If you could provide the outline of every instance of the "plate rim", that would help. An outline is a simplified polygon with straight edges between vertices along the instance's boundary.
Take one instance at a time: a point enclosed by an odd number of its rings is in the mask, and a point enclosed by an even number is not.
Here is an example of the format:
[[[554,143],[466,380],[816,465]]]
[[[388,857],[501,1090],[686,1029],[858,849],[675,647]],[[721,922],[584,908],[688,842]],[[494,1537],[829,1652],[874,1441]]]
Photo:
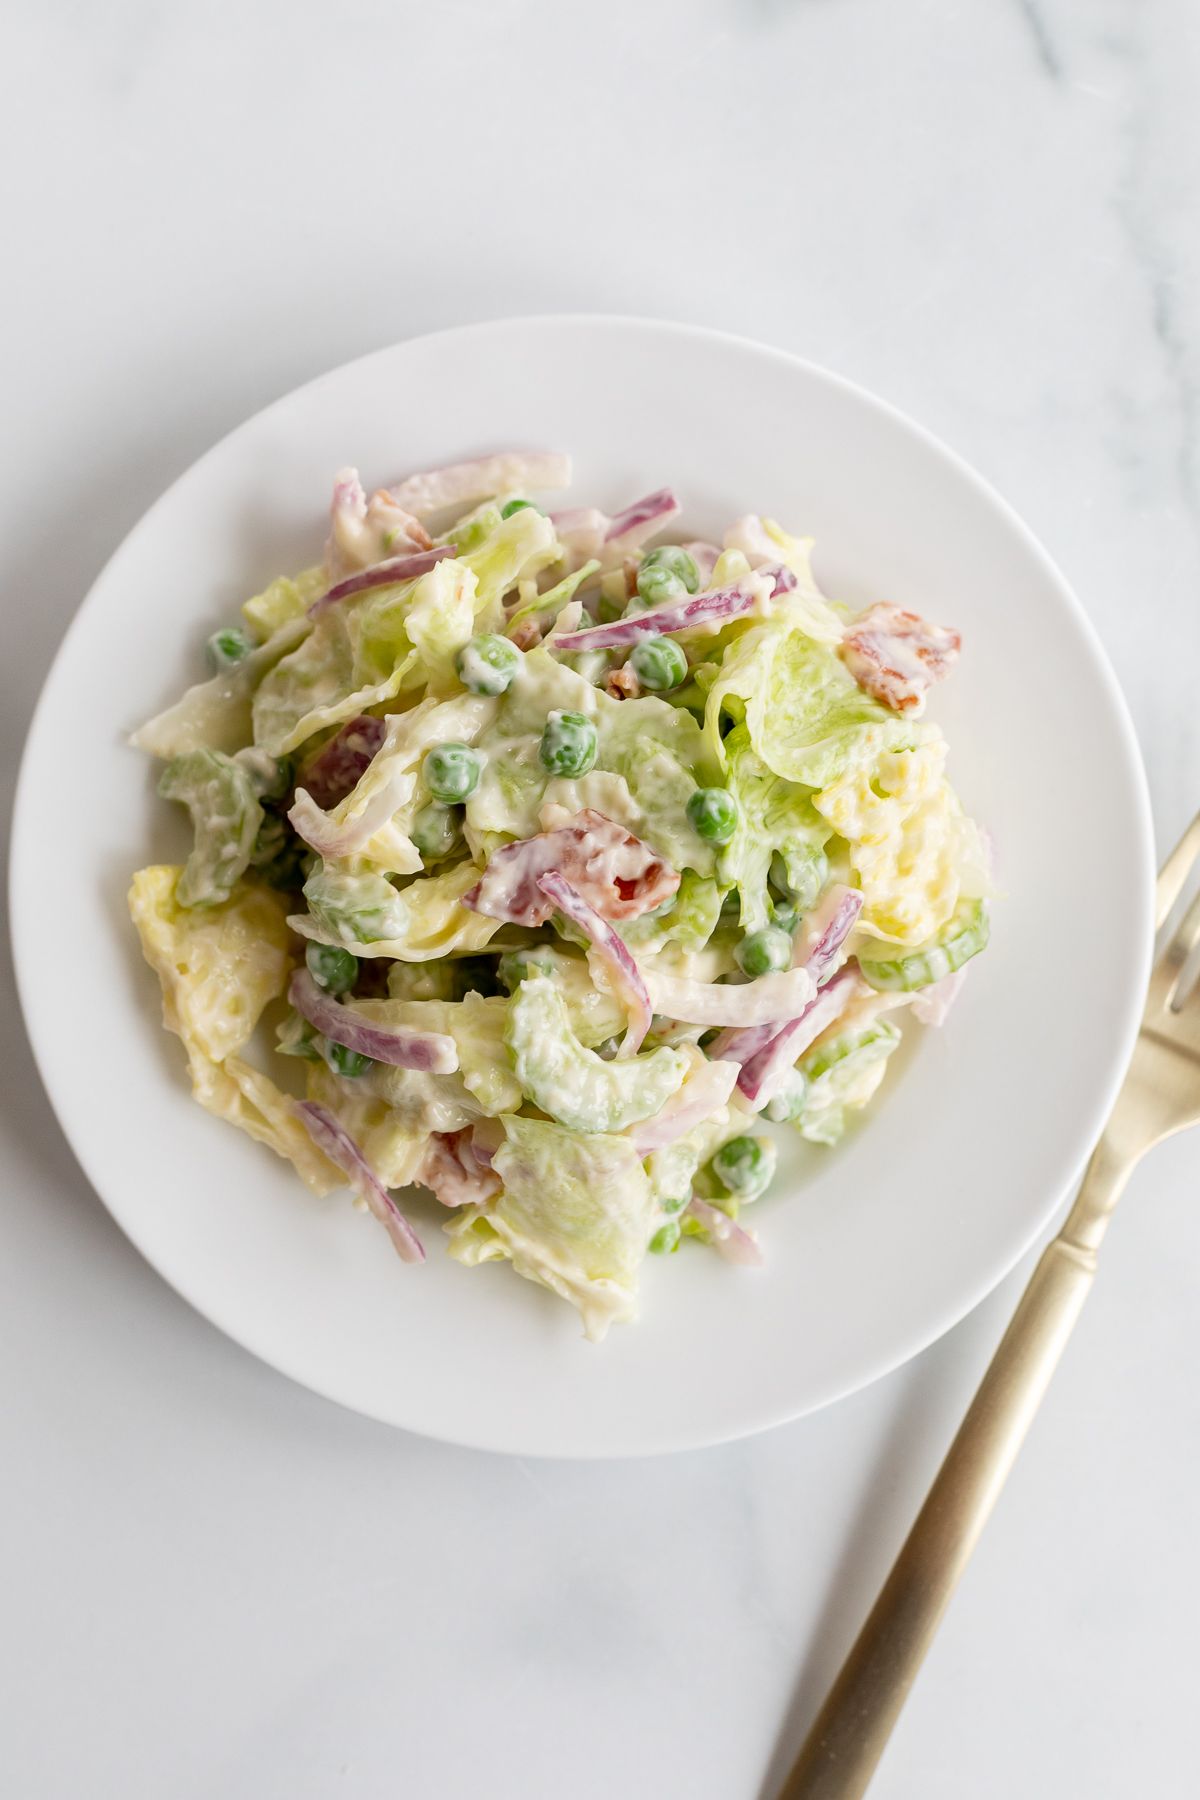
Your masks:
[[[1098,632],[1074,589],[1041,542],[1007,499],[956,450],[898,406],[862,385],[795,352],[714,327],[632,314],[587,311],[504,315],[401,338],[343,361],[276,395],[228,430],[182,470],[137,518],[97,571],[63,632],[40,687],[25,735],[14,790],[8,869],[9,935],[21,1019],[54,1117],[86,1181],[136,1252],[205,1322],[292,1383],[392,1429],[485,1453],[580,1461],[628,1459],[693,1450],[739,1441],[830,1406],[895,1371],[949,1332],[1003,1282],[1044,1233],[1082,1169],[1115,1099],[1137,1034],[1153,945],[1154,838],[1151,801],[1142,754],[1127,701]],[[838,391],[916,440],[997,514],[1054,589],[1091,651],[1130,783],[1137,843],[1129,847],[1141,867],[1139,942],[1130,944],[1130,971],[1122,1021],[1106,1077],[1087,1108],[1079,1108],[1069,1180],[1061,1187],[1049,1185],[1043,1205],[1003,1267],[993,1267],[962,1296],[883,1356],[869,1357],[823,1397],[794,1406],[767,1406],[727,1430],[661,1429],[655,1441],[555,1450],[538,1443],[513,1443],[513,1434],[442,1432],[402,1423],[379,1408],[357,1403],[320,1378],[288,1368],[244,1326],[227,1323],[220,1308],[200,1299],[146,1247],[121,1202],[95,1180],[56,1087],[52,1051],[39,1032],[29,961],[18,953],[26,933],[23,872],[32,848],[29,820],[34,758],[51,689],[74,637],[130,545],[186,481],[271,412],[361,366],[434,342],[561,328],[644,333],[736,350],[803,372],[809,380]]]

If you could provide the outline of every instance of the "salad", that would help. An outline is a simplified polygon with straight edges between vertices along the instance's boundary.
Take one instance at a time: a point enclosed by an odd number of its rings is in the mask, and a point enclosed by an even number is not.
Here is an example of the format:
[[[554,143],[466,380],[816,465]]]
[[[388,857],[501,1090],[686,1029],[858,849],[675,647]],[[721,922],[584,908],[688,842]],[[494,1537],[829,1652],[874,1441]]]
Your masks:
[[[396,1193],[419,1183],[445,1207],[450,1255],[468,1266],[500,1259],[575,1305],[591,1339],[634,1314],[641,1262],[691,1246],[746,1265],[762,1259],[746,1214],[770,1187],[777,1154],[770,1121],[831,1146],[876,1093],[907,1017],[939,1025],[988,935],[986,845],[945,779],[946,740],[923,716],[927,695],[959,655],[959,634],[883,601],[853,614],[818,591],[807,542],[757,514],[737,519],[719,543],[686,539],[675,494],[665,488],[610,516],[591,506],[548,510],[544,496],[570,485],[566,456],[512,452],[418,474],[368,496],[354,469],[337,475],[323,562],[274,581],[208,642],[209,675],[133,738],[163,764],[157,792],[189,813],[194,844],[183,866],[147,866],[132,878],[130,914],[162,986],[164,1023],[184,1041],[195,1098],[285,1158],[318,1196],[348,1188],[410,1264],[425,1250]]]

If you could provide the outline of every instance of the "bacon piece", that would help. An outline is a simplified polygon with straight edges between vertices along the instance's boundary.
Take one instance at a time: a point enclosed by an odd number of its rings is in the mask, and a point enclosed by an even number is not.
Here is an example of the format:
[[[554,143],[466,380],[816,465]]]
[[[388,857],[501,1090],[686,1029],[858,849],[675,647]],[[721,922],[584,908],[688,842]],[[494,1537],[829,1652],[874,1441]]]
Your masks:
[[[439,1202],[449,1207],[484,1204],[500,1190],[500,1179],[477,1154],[474,1146],[472,1127],[467,1127],[454,1132],[432,1134],[415,1179],[431,1190]]]
[[[329,811],[352,791],[382,745],[386,732],[386,720],[365,714],[348,721],[298,776],[298,785],[304,787],[318,807]]]
[[[617,699],[636,698],[641,694],[641,688],[637,676],[629,665],[625,664],[608,672],[605,683],[605,691],[612,697]]]
[[[929,688],[948,674],[961,649],[961,635],[955,630],[931,624],[919,615],[882,602],[865,610],[848,626],[841,649],[842,660],[862,690],[891,710],[920,714]]]
[[[489,916],[528,926],[544,924],[554,906],[538,886],[540,877],[553,871],[562,874],[603,919],[630,920],[662,904],[679,886],[680,876],[635,835],[597,811],[586,809],[567,825],[504,846],[493,854],[479,883],[464,895],[462,904]]]

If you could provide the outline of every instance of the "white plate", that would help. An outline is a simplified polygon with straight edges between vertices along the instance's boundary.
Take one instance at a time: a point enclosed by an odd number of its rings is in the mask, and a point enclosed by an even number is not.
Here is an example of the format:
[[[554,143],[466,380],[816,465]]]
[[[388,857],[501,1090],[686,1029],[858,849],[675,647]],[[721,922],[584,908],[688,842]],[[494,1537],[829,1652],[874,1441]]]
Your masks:
[[[36,1058],[65,1133],[114,1217],[162,1276],[222,1330],[293,1379],[364,1413],[431,1436],[517,1453],[607,1456],[703,1445],[750,1433],[830,1402],[909,1357],[950,1326],[1004,1275],[1051,1216],[1103,1120],[1131,1045],[1150,950],[1151,841],[1143,775],[1126,708],[1082,610],[1027,530],[969,469],[907,420],[845,383],[782,353],[699,330],[607,318],[558,318],[479,325],[402,344],[333,372],[266,409],[202,458],[144,517],[98,579],[62,645],[32,726],[17,799],[12,866],[12,918],[22,997]],[[154,769],[124,744],[125,733],[195,679],[203,638],[272,575],[316,559],[332,472],[353,460],[370,483],[507,444],[572,450],[578,500],[612,508],[665,481],[683,494],[689,535],[758,509],[817,539],[817,572],[830,593],[859,604],[882,596],[963,628],[966,653],[932,709],[951,739],[951,772],[969,808],[993,831],[1004,898],[995,909],[993,940],[944,1032],[926,1032],[889,1079],[869,1124],[836,1151],[799,1160],[754,1215],[769,1260],[765,1272],[736,1270],[698,1249],[646,1265],[641,1320],[590,1346],[568,1307],[499,1265],[469,1272],[440,1255],[432,1210],[424,1233],[434,1253],[420,1269],[399,1265],[380,1230],[341,1199],[314,1201],[282,1163],[190,1101],[179,1041],[160,1030],[158,992],[124,913],[130,871],[183,850],[181,826],[153,796]]]

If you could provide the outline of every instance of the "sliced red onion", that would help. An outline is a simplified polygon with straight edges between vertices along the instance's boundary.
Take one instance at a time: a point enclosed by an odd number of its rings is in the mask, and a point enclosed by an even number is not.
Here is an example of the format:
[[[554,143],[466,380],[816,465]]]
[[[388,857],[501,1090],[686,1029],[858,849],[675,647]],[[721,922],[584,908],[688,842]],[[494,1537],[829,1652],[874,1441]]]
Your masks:
[[[710,1045],[710,1055],[742,1065],[737,1087],[749,1098],[765,1103],[783,1073],[848,1003],[855,990],[838,988],[835,1008],[821,1008],[821,989],[827,981],[831,991],[837,984],[829,979],[841,948],[861,913],[863,897],[859,891],[835,885],[823,903],[813,923],[813,932],[801,967],[808,973],[818,991],[782,1029],[778,1024],[759,1024],[743,1030],[727,1030]]]
[[[628,1135],[640,1158],[667,1146],[709,1118],[729,1100],[738,1072],[736,1065],[728,1062],[708,1061],[696,1069],[664,1104],[657,1116],[630,1127]]]
[[[810,972],[804,967],[768,974],[740,984],[710,983],[663,975],[647,967],[641,971],[655,1011],[673,1020],[704,1026],[755,1026],[770,1023],[777,1025],[799,1016],[813,997],[816,987]]]
[[[781,594],[795,589],[798,585],[798,580],[794,571],[784,563],[764,566],[759,572],[774,579],[770,598],[775,598]]]
[[[621,550],[634,548],[682,511],[678,498],[670,488],[663,488],[635,502],[611,519],[605,534],[605,543]]]
[[[756,1238],[718,1208],[699,1198],[692,1198],[686,1209],[709,1233],[718,1252],[726,1261],[743,1266],[762,1266],[764,1260]]]
[[[803,963],[819,986],[827,979],[836,963],[842,947],[861,914],[865,898],[860,891],[835,885],[830,891],[815,922],[816,937],[810,938]]]
[[[367,803],[353,817],[340,824],[314,803],[309,793],[303,788],[297,788],[287,817],[297,832],[311,848],[327,859],[355,855],[390,820],[401,805],[410,797],[416,782],[415,772],[398,761]]]
[[[830,979],[800,1015],[783,1026],[768,1042],[742,1063],[737,1082],[738,1089],[753,1106],[761,1108],[773,1097],[798,1059],[822,1033],[840,1017],[865,985],[854,968],[846,968]]]
[[[526,492],[563,489],[571,485],[571,458],[561,453],[509,451],[415,474],[388,489],[396,503],[420,518],[451,506],[467,506],[506,491]]]
[[[432,1134],[415,1179],[428,1188],[442,1204],[451,1207],[472,1205],[483,1206],[500,1190],[500,1179],[475,1152],[471,1127],[453,1132]]]
[[[330,512],[331,532],[325,548],[326,566],[332,580],[360,565],[364,559],[361,550],[366,530],[367,497],[356,468],[348,467],[339,471],[335,478]]]
[[[571,652],[629,645],[647,637],[677,633],[703,625],[727,621],[749,611],[759,600],[762,590],[758,585],[738,584],[727,588],[712,590],[622,619],[554,637],[549,644],[552,649]]]
[[[943,1025],[966,979],[968,970],[964,967],[945,976],[930,985],[915,992],[912,997],[912,1013],[919,1022],[934,1027]]]
[[[708,1053],[713,1059],[734,1063],[741,1066],[760,1053],[772,1043],[781,1029],[777,1021],[767,1022],[744,1028],[728,1028],[708,1045]]]
[[[439,1074],[452,1073],[460,1067],[455,1039],[445,1034],[418,1031],[408,1027],[390,1026],[366,1019],[351,1006],[335,1000],[317,985],[305,968],[294,970],[288,990],[289,1001],[314,1028],[333,1042],[387,1065]]]
[[[335,584],[308,608],[308,616],[313,619],[331,605],[363,592],[412,580],[425,573],[441,560],[456,555],[456,545],[445,544],[379,562]]]
[[[597,555],[604,541],[610,522],[608,515],[593,506],[550,513],[550,517],[557,539],[570,554],[583,562]]]
[[[387,1231],[395,1249],[404,1262],[419,1263],[425,1261],[425,1253],[418,1237],[394,1200],[372,1170],[361,1150],[331,1111],[318,1102],[293,1102],[293,1108],[315,1143],[346,1176],[350,1184]]]
[[[508,844],[493,853],[479,882],[463,896],[463,905],[497,919],[530,926],[544,924],[552,909],[538,885],[540,876],[551,871],[562,872],[603,919],[630,920],[662,904],[679,886],[680,877],[640,839],[599,812],[589,809],[580,812],[569,825]]]
[[[382,745],[387,729],[386,720],[364,713],[348,722],[322,749],[302,773],[301,782],[314,804],[320,809],[331,810],[353,790]]]
[[[628,1012],[628,1026],[619,1054],[625,1058],[637,1053],[650,1027],[652,1012],[649,996],[639,968],[624,943],[612,927],[557,870],[539,876],[538,887],[555,908],[583,930],[608,973],[613,987],[625,1004]]]

